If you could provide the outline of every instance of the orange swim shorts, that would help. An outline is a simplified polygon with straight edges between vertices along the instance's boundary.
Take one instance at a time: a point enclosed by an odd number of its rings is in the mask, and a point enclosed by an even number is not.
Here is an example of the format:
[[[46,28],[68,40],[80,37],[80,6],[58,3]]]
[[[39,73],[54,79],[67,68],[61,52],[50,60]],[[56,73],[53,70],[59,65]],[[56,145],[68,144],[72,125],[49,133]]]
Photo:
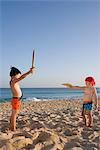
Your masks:
[[[17,110],[19,110],[21,106],[21,102],[20,98],[12,98],[11,105],[12,103],[12,109]]]

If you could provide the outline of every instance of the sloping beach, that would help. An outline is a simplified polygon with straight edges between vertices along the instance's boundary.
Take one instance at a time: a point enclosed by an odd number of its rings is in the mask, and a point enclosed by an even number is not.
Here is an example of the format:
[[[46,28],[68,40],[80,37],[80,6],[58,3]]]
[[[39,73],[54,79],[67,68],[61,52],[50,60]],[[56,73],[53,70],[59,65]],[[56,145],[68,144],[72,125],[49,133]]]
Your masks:
[[[79,99],[77,100],[55,100],[41,101],[35,102],[37,101],[32,101],[22,102],[22,105],[20,113],[17,119],[17,130],[14,132],[9,130],[9,120],[11,113],[11,106],[10,102],[2,103],[0,103],[0,150],[97,150],[100,148],[99,141],[100,121],[99,111],[93,111],[94,117],[94,124],[92,128],[87,127],[82,123],[81,110],[82,105],[82,101],[83,100]],[[100,103],[99,105],[99,110],[100,108]]]

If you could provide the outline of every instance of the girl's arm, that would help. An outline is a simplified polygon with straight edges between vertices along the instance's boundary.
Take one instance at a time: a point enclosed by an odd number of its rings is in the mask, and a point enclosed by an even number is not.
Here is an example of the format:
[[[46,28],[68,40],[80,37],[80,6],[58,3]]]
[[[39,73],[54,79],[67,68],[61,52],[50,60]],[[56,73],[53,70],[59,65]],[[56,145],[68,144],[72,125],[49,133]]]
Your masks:
[[[63,83],[65,84],[61,84],[72,89],[81,90],[85,90],[85,86],[81,87],[82,86],[72,86],[74,85],[67,83]]]

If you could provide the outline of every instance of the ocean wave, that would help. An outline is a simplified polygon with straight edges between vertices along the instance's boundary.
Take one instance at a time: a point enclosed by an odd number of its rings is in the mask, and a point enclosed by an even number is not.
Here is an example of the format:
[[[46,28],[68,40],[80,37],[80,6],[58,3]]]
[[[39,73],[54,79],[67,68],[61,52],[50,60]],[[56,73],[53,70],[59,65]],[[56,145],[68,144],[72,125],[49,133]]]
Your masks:
[[[35,97],[27,97],[29,98],[24,98],[23,101],[40,101],[42,100]]]
[[[41,97],[37,98],[35,97],[31,97],[23,98],[22,102],[23,101],[43,101],[56,100],[69,100],[82,99],[82,96],[73,96],[61,97],[57,96],[59,97]]]

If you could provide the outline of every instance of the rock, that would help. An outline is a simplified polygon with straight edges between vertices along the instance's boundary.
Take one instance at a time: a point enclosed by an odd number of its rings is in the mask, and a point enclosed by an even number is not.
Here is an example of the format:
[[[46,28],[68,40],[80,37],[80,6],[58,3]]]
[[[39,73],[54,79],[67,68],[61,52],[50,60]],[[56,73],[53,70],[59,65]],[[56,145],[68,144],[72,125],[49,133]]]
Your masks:
[[[42,143],[38,143],[37,145],[36,143],[34,150],[41,150],[43,148],[43,144]]]
[[[44,142],[43,145],[44,143],[44,149],[42,150],[51,150],[51,148],[53,148],[54,144],[54,143],[50,138],[49,140]],[[53,150],[53,149],[52,149],[52,150]]]
[[[56,119],[60,119],[62,117],[58,115],[57,114]]]
[[[62,128],[61,127],[57,127],[56,131],[57,130],[59,132],[63,131],[62,130]]]
[[[35,142],[38,143],[38,142],[42,142],[43,144],[43,142],[48,140],[49,139],[50,139],[51,134],[44,131],[42,131],[38,136]]]
[[[32,130],[28,127],[23,127],[23,130],[28,131]]]
[[[75,147],[73,148],[71,149],[73,150],[84,150],[80,147]]]
[[[26,139],[21,139],[14,142],[13,145],[13,146],[17,148],[17,150],[19,150],[24,147],[28,145],[33,143],[33,141],[29,138],[24,138]]]
[[[13,143],[17,141],[25,139],[25,136],[16,136],[18,137],[13,137],[15,138],[8,140],[12,143]]]
[[[32,140],[34,140],[38,138],[39,134],[39,132],[37,132],[33,134]]]
[[[33,138],[33,135],[31,133],[24,131],[23,134],[26,138]]]
[[[51,119],[52,118],[55,118],[56,116],[56,114],[50,114]]]
[[[55,144],[57,148],[63,150],[64,146],[62,142],[61,144],[61,141],[58,135],[54,133],[52,133],[51,138],[51,139]]]
[[[94,133],[95,137],[99,137],[99,132],[94,131]]]
[[[60,137],[61,141],[63,141],[65,143],[69,142],[67,141],[69,140],[65,137],[60,136],[62,137]]]
[[[69,129],[67,129],[64,133],[65,136],[72,136],[73,134],[73,132]]]
[[[97,148],[93,147],[92,146],[92,150],[99,150]]]
[[[80,133],[83,132],[83,127],[78,127],[78,130]]]
[[[0,133],[0,139],[3,140],[11,139],[13,135],[12,133]]]
[[[16,148],[11,145],[11,144],[7,142],[7,143],[4,144],[0,149],[1,150],[16,150]]]
[[[98,120],[98,116],[95,116],[94,114],[94,119],[97,120]]]
[[[32,120],[37,121],[39,120],[38,117],[33,117]]]
[[[22,116],[18,116],[18,120],[22,120]]]
[[[94,131],[98,131],[99,133],[100,129],[99,127],[98,127],[93,127]]]

